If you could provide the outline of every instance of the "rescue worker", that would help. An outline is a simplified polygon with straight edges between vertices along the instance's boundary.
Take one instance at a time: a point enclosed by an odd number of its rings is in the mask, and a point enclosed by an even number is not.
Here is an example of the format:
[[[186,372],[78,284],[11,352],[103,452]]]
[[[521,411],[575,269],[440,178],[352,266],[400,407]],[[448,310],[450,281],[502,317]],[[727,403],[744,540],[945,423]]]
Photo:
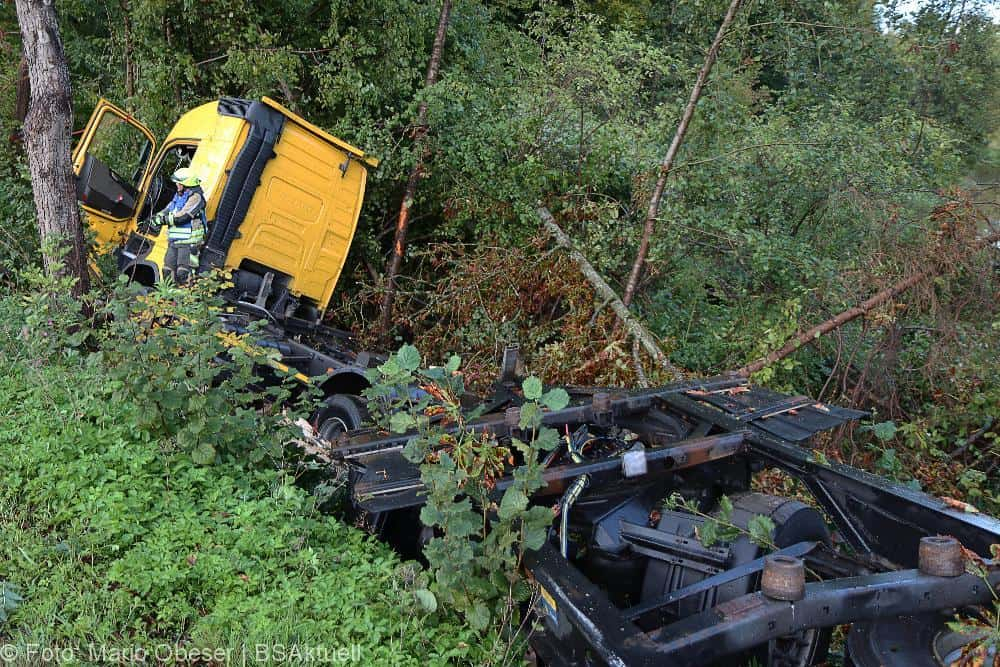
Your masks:
[[[175,184],[177,192],[166,207],[153,218],[154,225],[158,227],[164,224],[168,226],[168,249],[165,256],[163,270],[164,277],[170,275],[179,285],[187,282],[193,268],[197,266],[197,252],[204,239],[207,224],[205,212],[206,203],[204,194],[200,186],[201,180],[188,168],[179,168],[170,177]]]

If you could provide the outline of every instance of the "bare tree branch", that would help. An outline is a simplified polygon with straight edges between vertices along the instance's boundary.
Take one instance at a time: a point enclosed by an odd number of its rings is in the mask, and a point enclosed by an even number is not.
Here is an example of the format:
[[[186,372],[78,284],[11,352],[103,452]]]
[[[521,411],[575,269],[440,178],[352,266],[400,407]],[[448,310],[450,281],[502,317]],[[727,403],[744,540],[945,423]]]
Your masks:
[[[590,283],[600,298],[607,301],[620,320],[651,357],[676,380],[683,379],[683,373],[669,361],[666,355],[660,348],[654,337],[630,311],[614,291],[593,267],[583,254],[577,250],[570,239],[555,221],[550,211],[544,207],[539,207],[536,211],[545,228],[554,238],[559,246],[566,250]]]
[[[657,181],[649,204],[642,237],[626,286],[622,301],[627,306],[631,303],[637,290],[641,272],[647,256],[650,242],[655,229],[655,225],[666,180],[684,138],[705,84],[717,57],[722,42],[742,0],[732,0],[701,68],[673,139],[661,164]]]
[[[396,280],[405,252],[406,240],[410,219],[410,213],[418,182],[422,175],[424,163],[428,156],[429,150],[426,140],[426,130],[427,102],[420,103],[415,124],[417,158],[410,172],[403,196],[398,217],[392,255],[387,267],[385,290],[381,306],[380,323],[380,331],[383,345],[388,344],[396,289]],[[425,88],[429,88],[436,82],[449,21],[452,0],[443,0],[439,16],[439,20],[426,75]]]

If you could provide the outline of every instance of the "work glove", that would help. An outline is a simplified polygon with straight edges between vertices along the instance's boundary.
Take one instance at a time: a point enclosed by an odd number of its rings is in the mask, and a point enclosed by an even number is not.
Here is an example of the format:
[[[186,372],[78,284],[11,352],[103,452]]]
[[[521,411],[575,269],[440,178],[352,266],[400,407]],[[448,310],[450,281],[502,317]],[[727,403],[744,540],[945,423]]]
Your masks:
[[[144,227],[144,233],[152,235],[157,235],[160,231],[161,227],[167,222],[167,214],[162,212],[149,218]]]

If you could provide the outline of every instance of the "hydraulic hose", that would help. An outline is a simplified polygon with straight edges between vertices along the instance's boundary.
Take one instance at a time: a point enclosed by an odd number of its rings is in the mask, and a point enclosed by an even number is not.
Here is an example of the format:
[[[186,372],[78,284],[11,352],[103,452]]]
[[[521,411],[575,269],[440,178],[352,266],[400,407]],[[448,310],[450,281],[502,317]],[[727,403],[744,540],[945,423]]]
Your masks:
[[[568,558],[569,513],[573,505],[590,483],[590,475],[584,474],[574,479],[560,501],[560,552],[564,558]],[[583,455],[574,447],[573,439],[569,436],[567,430],[567,450],[572,460],[576,463],[584,463]]]
[[[570,510],[578,498],[590,483],[589,475],[584,474],[574,479],[570,486],[564,494],[561,501],[560,534],[560,550],[563,557],[567,559],[568,549],[568,538],[569,516]]]

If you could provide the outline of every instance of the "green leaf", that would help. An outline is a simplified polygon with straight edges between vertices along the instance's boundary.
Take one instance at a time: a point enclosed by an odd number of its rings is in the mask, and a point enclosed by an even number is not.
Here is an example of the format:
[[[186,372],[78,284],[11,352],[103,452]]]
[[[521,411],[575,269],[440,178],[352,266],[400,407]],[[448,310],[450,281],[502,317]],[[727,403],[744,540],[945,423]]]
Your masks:
[[[419,463],[423,461],[427,454],[427,448],[423,440],[418,437],[412,437],[407,442],[403,449],[402,453],[405,459],[412,463]]]
[[[210,444],[206,442],[202,442],[192,451],[191,455],[193,462],[199,465],[209,465],[214,463],[216,452],[215,448]]]
[[[396,357],[400,367],[405,370],[412,372],[419,368],[421,361],[420,355],[416,347],[412,345],[404,345],[397,352]]]
[[[445,530],[450,537],[462,538],[480,534],[482,527],[482,520],[480,515],[472,509],[471,502],[467,497],[453,504],[447,509],[447,518],[445,524]]]
[[[525,602],[530,599],[532,591],[531,587],[527,582],[522,579],[518,579],[512,586],[512,598],[516,601],[521,602]]]
[[[432,527],[441,525],[444,520],[442,513],[437,508],[428,503],[421,508],[420,515],[420,520],[423,525]]]
[[[665,499],[663,504],[664,508],[671,511],[676,510],[684,506],[685,502],[684,497],[677,491],[671,493],[671,495]]]
[[[425,370],[421,373],[424,377],[435,382],[439,382],[447,377],[447,375],[443,369],[439,367],[433,367]]]
[[[430,590],[424,589],[418,589],[413,592],[416,598],[422,608],[429,613],[434,613],[437,609],[437,600],[434,594]]]
[[[748,529],[751,541],[762,547],[768,547],[773,545],[773,536],[775,529],[775,525],[773,521],[770,517],[763,515],[754,515],[748,523]]]
[[[541,412],[538,403],[525,403],[521,408],[519,423],[519,427],[523,430],[536,428],[541,422]]]
[[[561,438],[559,434],[555,429],[544,427],[538,430],[537,436],[534,444],[542,451],[551,451],[558,447],[561,442]]]
[[[481,601],[477,601],[471,609],[467,612],[466,616],[470,626],[473,630],[478,632],[483,630],[489,625],[490,619],[490,612],[486,604]]]
[[[448,372],[453,374],[458,370],[461,364],[461,357],[458,355],[452,355],[449,359],[445,367]]]
[[[523,392],[525,399],[533,401],[541,398],[543,389],[542,381],[534,376],[530,376],[523,381],[522,386]]]
[[[205,428],[206,424],[206,420],[202,416],[198,416],[189,420],[187,424],[187,427],[190,432],[196,435],[202,432]]]
[[[528,498],[519,486],[515,485],[508,488],[503,495],[499,508],[498,513],[499,518],[503,520],[509,520],[513,518],[527,507],[528,503]]]
[[[562,388],[554,388],[545,393],[541,398],[541,403],[550,410],[560,410],[564,408],[568,405],[570,398],[568,393]]]
[[[876,424],[871,428],[874,434],[879,440],[884,441],[890,440],[896,435],[897,427],[893,421],[887,421]]]
[[[733,505],[728,496],[723,495],[719,501],[719,515],[721,519],[728,522],[731,518],[733,510]]]
[[[404,433],[413,428],[417,423],[411,414],[401,411],[392,414],[390,418],[390,430],[394,433]]]
[[[712,546],[718,542],[718,532],[719,524],[712,520],[706,520],[698,530],[698,536],[700,541],[703,546],[708,547]]]
[[[390,378],[397,375],[402,371],[396,357],[389,357],[383,364],[378,367],[379,372],[386,378]]]
[[[552,522],[553,518],[552,510],[548,507],[542,506],[535,506],[527,510],[522,518],[523,548],[527,550],[538,550],[544,543],[548,533],[548,529]]]

